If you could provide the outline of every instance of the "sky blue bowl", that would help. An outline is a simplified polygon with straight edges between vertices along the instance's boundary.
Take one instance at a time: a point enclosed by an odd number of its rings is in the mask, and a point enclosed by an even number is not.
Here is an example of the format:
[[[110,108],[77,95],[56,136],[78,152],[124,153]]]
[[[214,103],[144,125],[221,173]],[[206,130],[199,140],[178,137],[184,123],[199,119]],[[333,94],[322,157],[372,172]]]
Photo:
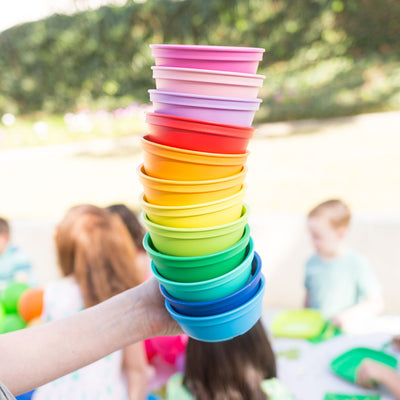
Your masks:
[[[209,316],[224,313],[240,306],[252,298],[256,293],[260,285],[262,261],[259,255],[255,251],[252,263],[252,270],[250,279],[245,285],[237,291],[227,296],[215,300],[204,302],[192,302],[182,301],[170,296],[163,286],[160,284],[160,289],[162,294],[168,301],[175,311],[183,315],[190,316]]]
[[[252,328],[262,315],[263,302],[263,298],[265,291],[265,278],[261,274],[261,281],[257,293],[247,302],[239,307],[224,313],[211,316],[195,317],[182,315],[173,309],[167,300],[165,300],[165,305],[172,318],[177,321],[185,333],[196,340],[207,342],[217,342],[226,341],[243,334]]]
[[[235,268],[227,273],[215,278],[198,282],[179,282],[167,279],[160,275],[154,263],[151,264],[152,271],[159,283],[163,286],[170,296],[183,301],[200,302],[215,300],[219,298],[227,296],[235,292],[246,285],[251,275],[252,263],[254,256],[254,245],[251,237],[246,252],[246,256],[242,262]]]

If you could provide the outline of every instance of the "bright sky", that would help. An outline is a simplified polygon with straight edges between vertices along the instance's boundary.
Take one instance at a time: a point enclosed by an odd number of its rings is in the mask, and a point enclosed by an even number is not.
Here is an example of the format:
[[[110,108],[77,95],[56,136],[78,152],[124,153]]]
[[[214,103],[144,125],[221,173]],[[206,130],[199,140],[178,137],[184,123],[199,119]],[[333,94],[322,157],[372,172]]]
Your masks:
[[[25,22],[37,20],[52,14],[56,12],[61,13],[72,13],[77,10],[91,8],[97,8],[102,5],[107,4],[122,4],[126,3],[126,0],[0,0],[0,32],[14,25]]]

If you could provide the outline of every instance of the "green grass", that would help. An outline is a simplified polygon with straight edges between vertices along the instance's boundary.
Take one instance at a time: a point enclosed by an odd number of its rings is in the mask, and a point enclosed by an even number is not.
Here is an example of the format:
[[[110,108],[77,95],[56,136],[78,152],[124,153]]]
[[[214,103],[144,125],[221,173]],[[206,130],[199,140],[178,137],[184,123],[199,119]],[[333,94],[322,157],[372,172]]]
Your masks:
[[[60,144],[108,138],[115,138],[135,134],[141,134],[146,130],[146,126],[142,116],[131,116],[119,118],[115,118],[109,113],[104,113],[104,117],[97,117],[92,113],[82,114],[70,114],[70,118],[75,119],[75,123],[67,123],[68,117],[53,115],[38,114],[25,116],[17,116],[14,124],[10,126],[6,126],[0,123],[0,148],[15,148],[33,146],[40,146]]]
[[[345,56],[323,59],[324,47],[299,52],[296,58],[288,61],[273,64],[261,72],[267,76],[261,94],[264,100],[260,110],[255,117],[257,122],[305,119],[314,119],[354,115],[361,113],[388,111],[400,109],[400,57],[389,55],[385,56],[373,54],[358,59]],[[318,63],[312,60],[319,59]]]

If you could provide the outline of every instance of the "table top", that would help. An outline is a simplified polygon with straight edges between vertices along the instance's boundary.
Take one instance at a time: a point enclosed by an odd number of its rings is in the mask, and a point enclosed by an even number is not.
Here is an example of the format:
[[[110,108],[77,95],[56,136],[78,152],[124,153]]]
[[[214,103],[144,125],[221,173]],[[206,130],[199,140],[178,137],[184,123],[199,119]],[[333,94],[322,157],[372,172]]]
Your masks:
[[[318,344],[314,344],[307,341],[299,339],[271,338],[271,344],[277,356],[278,377],[295,396],[295,400],[323,400],[326,393],[359,394],[369,395],[379,394],[382,400],[393,400],[394,398],[383,387],[376,390],[365,390],[334,375],[330,369],[330,362],[339,355],[355,347],[365,347],[380,350],[392,339],[392,333],[371,331],[364,334],[344,334]],[[263,320],[265,326],[269,327],[275,312],[265,314]],[[390,346],[384,351],[400,359],[400,354],[396,352]],[[375,327],[383,326],[378,323]]]

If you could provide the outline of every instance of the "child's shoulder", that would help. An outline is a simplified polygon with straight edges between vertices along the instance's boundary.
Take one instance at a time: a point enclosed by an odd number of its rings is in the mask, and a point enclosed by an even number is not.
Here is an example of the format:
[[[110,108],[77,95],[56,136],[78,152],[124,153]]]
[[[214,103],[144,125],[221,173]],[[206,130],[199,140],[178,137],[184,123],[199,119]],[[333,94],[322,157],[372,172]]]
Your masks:
[[[370,263],[367,257],[361,253],[353,249],[348,249],[345,256],[348,262],[349,262],[355,267],[369,267]]]

